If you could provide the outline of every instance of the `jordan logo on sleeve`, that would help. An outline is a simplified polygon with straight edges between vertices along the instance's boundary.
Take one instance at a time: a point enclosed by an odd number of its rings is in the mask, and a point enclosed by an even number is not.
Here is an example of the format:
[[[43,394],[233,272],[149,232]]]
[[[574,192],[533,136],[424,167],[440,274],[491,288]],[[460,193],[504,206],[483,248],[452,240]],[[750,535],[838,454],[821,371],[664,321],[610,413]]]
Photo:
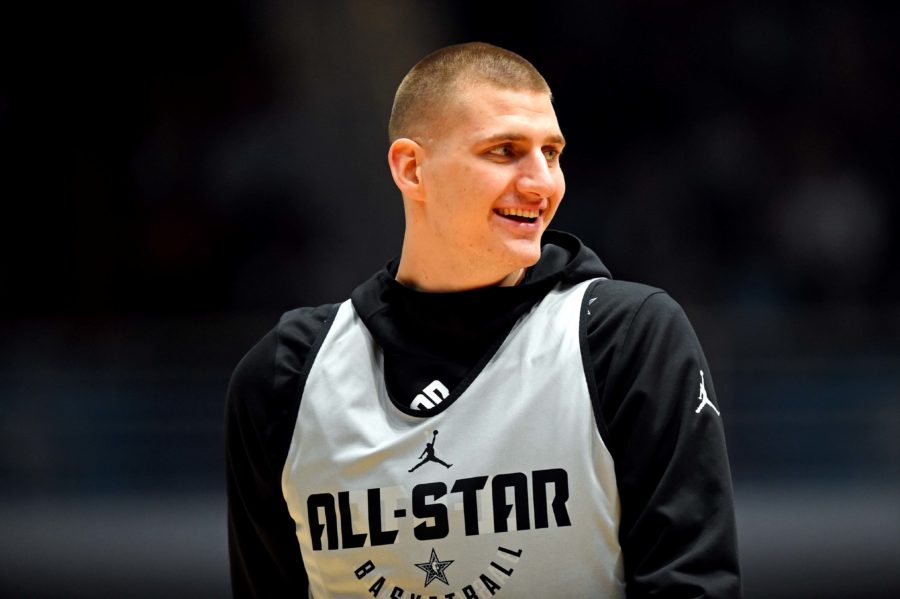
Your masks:
[[[425,448],[418,458],[422,460],[407,472],[412,472],[428,462],[435,462],[444,466],[449,469],[453,464],[448,464],[437,457],[435,454],[434,446],[438,432],[436,429],[433,433],[432,441],[427,443]]]
[[[704,374],[702,370],[700,372],[701,377],[700,388],[700,394],[698,398],[700,402],[694,413],[700,413],[704,406],[708,405],[710,407],[715,411],[717,415],[721,415],[719,411],[712,403],[709,399],[705,387],[704,378]]]

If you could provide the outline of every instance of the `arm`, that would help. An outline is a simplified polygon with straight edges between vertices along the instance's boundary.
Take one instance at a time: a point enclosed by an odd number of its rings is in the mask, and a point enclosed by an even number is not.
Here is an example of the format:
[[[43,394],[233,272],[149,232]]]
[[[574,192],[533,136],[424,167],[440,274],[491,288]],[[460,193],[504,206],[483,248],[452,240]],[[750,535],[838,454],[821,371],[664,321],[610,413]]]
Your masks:
[[[318,308],[288,313],[274,330],[269,333],[241,360],[232,377],[227,393],[225,423],[229,550],[233,594],[235,598],[252,597],[306,597],[308,583],[295,533],[295,524],[288,511],[281,487],[281,475],[292,435],[306,371],[304,366],[316,339],[324,332],[328,312]]]
[[[718,409],[709,369],[694,332],[680,306],[664,293],[653,289],[611,318],[592,318],[588,330],[605,438],[616,463],[616,475],[621,500],[620,543],[623,550],[627,597],[741,597],[731,479],[721,417],[708,405],[698,413],[702,369],[705,374],[703,381],[709,401]],[[615,335],[616,343],[603,345],[591,335]]]

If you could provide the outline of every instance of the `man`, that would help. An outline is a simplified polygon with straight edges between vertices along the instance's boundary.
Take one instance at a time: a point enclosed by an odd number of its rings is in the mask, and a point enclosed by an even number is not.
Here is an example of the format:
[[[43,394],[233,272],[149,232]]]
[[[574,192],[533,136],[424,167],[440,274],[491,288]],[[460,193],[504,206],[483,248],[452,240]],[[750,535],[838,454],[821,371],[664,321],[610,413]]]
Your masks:
[[[659,289],[613,280],[599,259],[573,236],[546,230],[566,190],[559,159],[565,144],[552,104],[549,87],[532,65],[516,54],[483,43],[447,47],[425,58],[410,71],[398,89],[390,121],[389,167],[404,202],[406,227],[401,256],[356,289],[346,303],[293,310],[240,362],[230,385],[227,412],[227,442],[230,548],[234,596],[392,597],[738,597],[740,592],[731,486],[722,426],[706,361],[686,317],[676,303]],[[441,461],[433,458],[438,433],[441,439]]]

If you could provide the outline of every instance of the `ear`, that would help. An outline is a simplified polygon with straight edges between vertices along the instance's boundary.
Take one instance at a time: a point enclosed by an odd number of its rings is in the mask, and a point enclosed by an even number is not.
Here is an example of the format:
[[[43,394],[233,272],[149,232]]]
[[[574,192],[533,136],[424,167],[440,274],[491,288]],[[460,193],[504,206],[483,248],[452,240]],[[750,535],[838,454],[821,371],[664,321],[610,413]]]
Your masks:
[[[424,190],[420,174],[420,168],[425,148],[410,138],[399,138],[392,143],[388,152],[388,161],[393,179],[403,196],[421,202]]]

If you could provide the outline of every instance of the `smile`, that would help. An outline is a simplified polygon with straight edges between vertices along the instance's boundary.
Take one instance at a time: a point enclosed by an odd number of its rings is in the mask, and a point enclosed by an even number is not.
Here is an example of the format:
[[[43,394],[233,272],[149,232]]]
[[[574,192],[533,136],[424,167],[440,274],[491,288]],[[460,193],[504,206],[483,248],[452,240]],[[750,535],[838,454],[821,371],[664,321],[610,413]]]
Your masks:
[[[540,215],[542,211],[538,209],[531,210],[507,208],[500,209],[494,209],[494,213],[498,215],[516,222],[531,223],[535,222]]]

